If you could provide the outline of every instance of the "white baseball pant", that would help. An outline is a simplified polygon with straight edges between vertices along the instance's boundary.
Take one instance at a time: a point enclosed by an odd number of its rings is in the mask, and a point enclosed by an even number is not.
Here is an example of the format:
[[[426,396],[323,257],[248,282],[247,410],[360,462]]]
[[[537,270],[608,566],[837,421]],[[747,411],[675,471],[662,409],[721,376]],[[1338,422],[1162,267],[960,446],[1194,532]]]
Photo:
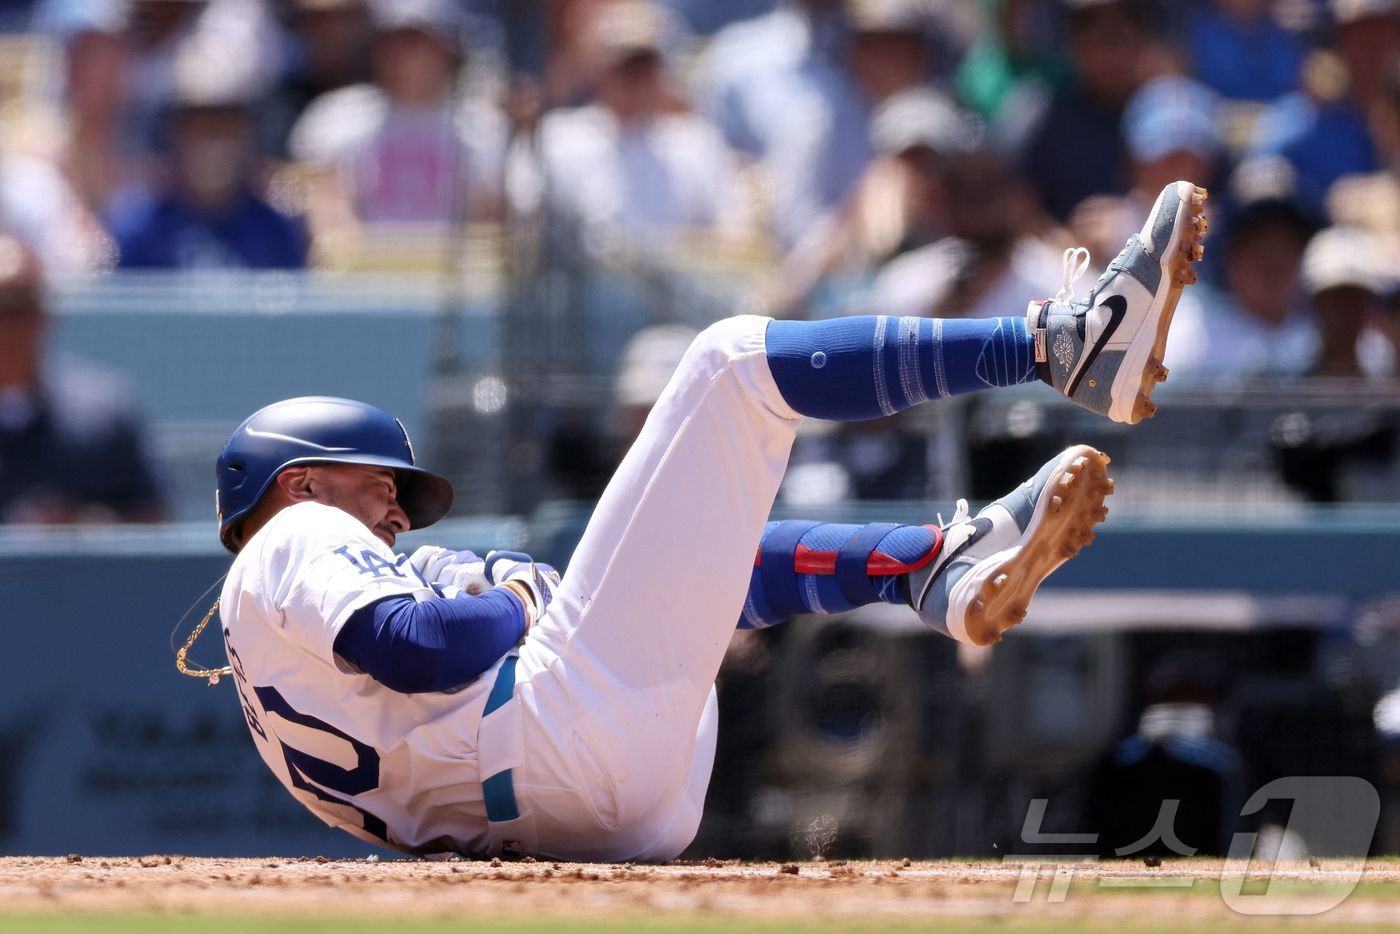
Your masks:
[[[698,827],[714,757],[717,710],[713,685],[746,596],[757,544],[778,490],[801,417],[786,404],[770,374],[764,345],[768,319],[745,315],[720,322],[705,330],[691,346],[596,507],[549,610],[521,646],[513,699],[483,720],[479,740],[483,778],[510,767],[519,818],[491,825],[492,847],[567,859],[620,861],[673,859],[691,842]]]

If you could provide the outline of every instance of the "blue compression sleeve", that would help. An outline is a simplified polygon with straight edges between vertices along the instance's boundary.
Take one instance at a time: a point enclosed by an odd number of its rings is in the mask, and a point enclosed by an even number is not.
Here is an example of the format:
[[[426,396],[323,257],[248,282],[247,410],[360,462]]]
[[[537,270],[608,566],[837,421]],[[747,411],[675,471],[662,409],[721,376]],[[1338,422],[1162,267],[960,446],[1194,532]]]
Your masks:
[[[879,316],[859,316],[819,321],[772,321],[766,331],[767,356],[772,375],[784,399],[802,415],[835,420],[859,420],[894,414],[920,402],[985,388],[1009,386],[1029,381],[1035,376],[1034,341],[1023,318],[955,319]]]
[[[358,609],[345,623],[333,644],[335,653],[390,689],[403,693],[439,692],[460,686],[486,671],[519,640],[525,631],[525,614],[519,600],[503,590],[491,590],[481,595],[434,599],[419,603],[408,596],[390,597]]]
[[[913,526],[879,523],[864,525],[833,524],[794,520],[768,522],[760,542],[749,590],[738,629],[764,628],[803,613],[835,614],[878,601],[895,604],[906,604],[903,577],[933,560],[942,544],[942,531],[933,526]]]

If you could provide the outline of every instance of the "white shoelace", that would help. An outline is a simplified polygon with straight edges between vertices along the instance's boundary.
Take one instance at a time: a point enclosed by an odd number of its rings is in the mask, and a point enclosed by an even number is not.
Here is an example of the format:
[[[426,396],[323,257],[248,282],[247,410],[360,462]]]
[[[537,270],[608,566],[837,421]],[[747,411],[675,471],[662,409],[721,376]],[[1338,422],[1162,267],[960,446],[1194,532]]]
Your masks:
[[[1059,304],[1071,304],[1074,300],[1074,285],[1088,270],[1090,263],[1090,252],[1085,248],[1081,247],[1067,248],[1063,254],[1063,261],[1062,284],[1060,290],[1054,295],[1054,301]]]
[[[966,499],[958,499],[955,508],[951,521],[945,523],[941,513],[937,514],[939,526],[943,528],[956,524],[969,518],[970,514],[969,504]]]

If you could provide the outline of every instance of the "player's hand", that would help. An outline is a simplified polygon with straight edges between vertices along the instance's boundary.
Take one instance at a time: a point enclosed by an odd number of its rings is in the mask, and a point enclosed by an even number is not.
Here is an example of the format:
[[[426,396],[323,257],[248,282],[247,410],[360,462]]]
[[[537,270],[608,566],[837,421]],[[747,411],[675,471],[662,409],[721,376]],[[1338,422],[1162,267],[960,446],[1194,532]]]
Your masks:
[[[434,582],[442,571],[450,565],[481,561],[481,557],[468,550],[458,551],[439,546],[421,546],[409,558],[410,565],[429,582]]]
[[[445,587],[455,587],[462,592],[473,596],[485,593],[492,585],[485,573],[485,564],[483,560],[479,560],[449,565],[440,572],[436,582]]]
[[[474,595],[484,593],[493,583],[486,577],[484,560],[480,556],[469,550],[456,551],[438,546],[422,546],[409,557],[409,562],[427,582],[448,586],[455,586],[462,592]]]
[[[559,573],[549,565],[533,561],[530,556],[519,552],[493,551],[488,553],[485,560],[485,575],[494,586],[514,585],[512,589],[522,588],[533,605],[526,610],[531,624],[542,616],[552,601],[561,579]]]

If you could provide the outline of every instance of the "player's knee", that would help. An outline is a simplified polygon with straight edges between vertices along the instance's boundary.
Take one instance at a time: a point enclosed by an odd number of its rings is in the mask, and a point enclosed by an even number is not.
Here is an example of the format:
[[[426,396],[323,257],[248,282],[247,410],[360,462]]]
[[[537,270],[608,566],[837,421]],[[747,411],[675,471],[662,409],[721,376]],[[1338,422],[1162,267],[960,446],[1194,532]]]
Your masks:
[[[716,372],[722,369],[735,359],[763,347],[763,336],[771,319],[754,315],[743,315],[723,319],[707,327],[695,338],[683,359],[682,365]]]

